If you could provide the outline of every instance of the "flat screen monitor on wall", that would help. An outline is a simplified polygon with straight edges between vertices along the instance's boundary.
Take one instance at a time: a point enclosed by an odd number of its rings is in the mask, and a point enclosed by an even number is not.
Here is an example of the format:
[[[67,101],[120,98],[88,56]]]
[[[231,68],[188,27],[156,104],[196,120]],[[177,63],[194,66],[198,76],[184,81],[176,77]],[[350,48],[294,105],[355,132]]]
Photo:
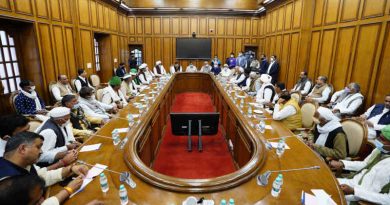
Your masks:
[[[176,59],[211,59],[211,39],[209,38],[176,38]]]

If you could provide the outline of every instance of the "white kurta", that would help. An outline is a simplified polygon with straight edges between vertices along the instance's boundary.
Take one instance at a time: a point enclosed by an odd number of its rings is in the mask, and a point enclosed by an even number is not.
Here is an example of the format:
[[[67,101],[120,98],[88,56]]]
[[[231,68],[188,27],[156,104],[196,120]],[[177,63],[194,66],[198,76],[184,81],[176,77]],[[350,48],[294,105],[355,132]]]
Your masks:
[[[268,88],[264,88],[270,85],[272,86],[272,84],[270,83],[264,83],[266,84],[262,84],[261,88],[257,91],[256,98],[256,102],[261,103],[267,103],[271,102],[272,94],[273,93],[272,89]]]
[[[356,94],[350,94],[343,99],[343,100],[336,104],[333,108],[333,110],[337,109],[339,110],[341,114],[354,114],[357,109],[362,105],[364,97],[359,93],[354,93]],[[339,91],[334,94],[341,92]],[[335,101],[330,101],[333,102]],[[332,97],[333,99],[333,96]]]
[[[207,72],[207,73],[211,72],[212,67],[209,65],[205,66],[202,66],[200,70],[200,72]]]
[[[174,66],[171,66],[170,69],[170,73],[173,74],[176,72]],[[178,72],[183,72],[182,66],[181,65]]]
[[[304,89],[300,91],[302,95],[306,95],[308,94],[310,90],[312,85],[310,81],[309,80],[305,83],[304,88]],[[299,86],[297,83],[291,91],[299,91],[300,88],[297,86]]]
[[[124,106],[126,106],[128,104],[126,99],[124,95],[119,88],[118,92],[117,90],[116,92],[111,86],[107,86],[107,87],[103,89],[102,102],[106,104],[113,105],[111,106],[116,106],[116,103],[114,102],[120,101],[120,103]]]
[[[142,84],[147,85],[149,85],[151,80],[153,79],[148,78],[148,76],[145,72],[144,74],[140,74],[139,77],[140,80]]]
[[[77,91],[78,93],[80,91],[82,87],[81,83],[79,79],[76,79],[74,83]],[[79,77],[85,81],[86,83],[88,79],[86,79],[80,76],[77,77]],[[92,84],[88,84],[90,88],[94,88],[93,89],[95,88],[90,85]]]
[[[246,91],[250,89],[250,85],[252,80],[252,78],[248,77],[246,80],[246,85],[241,88],[243,91]]]
[[[113,107],[113,106],[100,102],[94,99],[95,100],[87,100],[80,97],[79,99],[79,103],[84,112],[85,115],[87,116],[101,118],[105,119],[109,119],[109,117],[108,113],[106,113],[107,110],[111,110]]]
[[[383,129],[386,125],[382,125],[378,124],[379,121],[383,115],[389,111],[389,109],[385,108],[384,108],[382,113],[375,116],[367,120],[370,121],[373,125],[373,127],[368,127],[368,139],[375,139],[377,134],[376,131],[379,131]],[[375,106],[376,105],[374,105],[370,107],[363,115],[367,118],[369,117],[371,113]]]
[[[322,95],[322,96],[318,98],[311,98],[315,101],[319,103],[323,103],[326,102],[329,97],[331,90],[329,86],[328,86],[323,90]],[[312,92],[314,91],[312,91],[308,96],[310,97]]]
[[[279,103],[276,103],[274,108],[273,117],[274,120],[282,120],[290,116],[295,115],[297,111],[296,110],[294,107],[295,106],[290,105],[284,106],[283,109],[280,109],[280,107]]]
[[[221,76],[224,77],[230,77],[232,74],[231,70],[228,68],[224,69],[226,68],[223,68],[220,73]]]
[[[58,86],[55,85],[53,86],[51,91],[53,95],[56,100],[57,101],[61,101],[63,97],[62,95],[61,97],[61,93],[60,90]],[[68,85],[66,86],[67,90],[67,94],[72,94],[72,91],[70,85]]]
[[[197,66],[192,65],[194,66],[187,66],[186,71],[187,72],[197,72],[198,71],[196,67]]]
[[[384,194],[380,193],[381,190],[386,184],[390,183],[390,156],[389,158],[384,159],[379,162],[373,167],[371,168],[370,172],[366,173],[368,170],[366,169],[361,172],[353,177],[352,179],[340,178],[338,180],[340,184],[346,184],[350,186],[354,189],[354,195],[347,195],[346,197],[347,201],[355,201],[362,200],[378,204],[390,204],[390,193],[386,193]],[[363,161],[350,161],[342,160],[345,166],[345,169],[348,170],[357,171],[363,169],[376,155],[380,154],[380,150],[374,149],[372,153]],[[358,183],[362,179],[361,185]]]
[[[151,72],[148,68],[145,73],[146,77],[148,80],[148,81],[152,81],[153,80],[153,76],[154,78],[155,76],[153,72]]]
[[[5,148],[7,141],[6,141],[2,139],[0,139],[0,157],[3,157],[5,149]]]
[[[239,77],[240,78],[237,78],[239,74],[233,78],[231,79],[231,83],[239,84],[240,83],[244,81],[246,77],[245,78],[245,74],[242,73]]]
[[[57,136],[53,130],[51,129],[45,129],[40,131],[39,134],[43,136],[44,138],[43,145],[41,149],[42,150],[42,154],[39,159],[38,162],[42,162],[53,163],[57,154],[68,150],[66,146],[67,145],[75,141],[72,130],[72,126],[70,122],[68,125],[64,127],[60,127],[60,131],[61,130],[64,137],[65,145],[61,147],[55,147]],[[44,124],[45,122],[40,126],[39,126],[35,132],[38,133],[38,132]],[[66,128],[66,133],[65,131]]]
[[[47,168],[41,168],[37,166],[33,165],[37,172],[37,175],[42,178],[45,182],[45,186],[48,187],[58,182],[63,180],[62,177],[62,168],[57,169],[48,171]],[[60,204],[58,200],[55,196],[53,196],[46,199],[42,202],[42,205],[58,205]],[[27,169],[30,170],[30,168]]]
[[[158,76],[159,77],[166,74],[166,71],[163,65],[160,65],[161,74],[158,73],[156,67],[154,67],[153,71],[155,76]]]

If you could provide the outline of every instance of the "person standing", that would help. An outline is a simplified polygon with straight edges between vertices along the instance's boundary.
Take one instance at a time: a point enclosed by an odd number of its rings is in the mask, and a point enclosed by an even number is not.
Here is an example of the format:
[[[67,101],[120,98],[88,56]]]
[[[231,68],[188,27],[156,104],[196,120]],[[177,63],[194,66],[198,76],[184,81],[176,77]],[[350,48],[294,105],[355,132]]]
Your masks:
[[[89,87],[93,89],[95,88],[89,84],[91,83],[88,82],[87,76],[87,72],[83,69],[78,69],[78,76],[75,81],[74,84],[75,84],[76,92],[79,92],[80,91],[82,87]]]
[[[266,72],[266,74],[270,75],[272,78],[272,82],[270,83],[274,84],[278,81],[279,69],[279,64],[275,55],[272,55],[270,58],[270,62]]]
[[[229,55],[231,56],[227,59],[226,63],[228,64],[229,68],[230,69],[231,69],[235,68],[236,64],[236,57],[235,59],[234,54],[233,52]]]
[[[263,54],[261,55],[260,70],[260,74],[266,74],[268,67],[268,62],[265,54]]]

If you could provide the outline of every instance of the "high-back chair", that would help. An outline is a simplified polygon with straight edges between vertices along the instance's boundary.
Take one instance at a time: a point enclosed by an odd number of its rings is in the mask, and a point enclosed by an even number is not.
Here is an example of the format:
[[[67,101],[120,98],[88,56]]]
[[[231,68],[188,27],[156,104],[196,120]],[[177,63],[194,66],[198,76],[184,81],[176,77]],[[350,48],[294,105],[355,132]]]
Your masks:
[[[77,92],[78,92],[76,88],[75,83],[76,79],[71,79],[71,80],[70,84],[72,89]]]
[[[97,89],[96,94],[96,99],[99,101],[101,101],[103,96],[103,89]]]
[[[52,80],[49,84],[48,89],[49,87],[49,90],[50,96],[53,102],[56,102],[56,100],[53,94],[52,90],[54,86],[55,86],[57,82],[53,81]]]
[[[9,103],[11,106],[12,111],[16,113],[18,113],[18,110],[16,109],[15,102],[16,97],[19,95],[19,91],[18,90],[13,92],[10,94],[9,101]]]
[[[306,129],[311,129],[314,125],[313,117],[318,107],[318,104],[314,102],[306,102],[301,106],[302,120],[302,127]]]
[[[342,127],[347,137],[349,149],[349,154],[348,152],[349,157],[355,157],[360,156],[360,155],[363,150],[367,142],[368,130],[368,126],[361,121],[354,119],[344,119],[341,121]]]
[[[90,77],[91,85],[96,88],[99,86],[101,81],[100,82],[100,78],[99,76],[95,74],[91,74]]]
[[[43,122],[39,120],[33,119],[35,120],[30,120],[28,124],[30,125],[29,131],[31,132],[35,132],[36,130]]]
[[[300,103],[302,98],[302,94],[299,92],[295,92],[291,93],[291,98],[295,99],[298,103],[299,105]]]

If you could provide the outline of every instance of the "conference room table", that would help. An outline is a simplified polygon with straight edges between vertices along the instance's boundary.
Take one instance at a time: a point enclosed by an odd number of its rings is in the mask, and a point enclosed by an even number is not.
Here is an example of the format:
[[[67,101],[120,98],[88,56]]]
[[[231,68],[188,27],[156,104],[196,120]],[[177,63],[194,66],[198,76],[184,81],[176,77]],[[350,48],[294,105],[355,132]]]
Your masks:
[[[310,189],[324,189],[337,204],[346,204],[343,193],[339,187],[337,180],[321,157],[312,150],[280,122],[273,120],[271,114],[253,104],[254,98],[235,88],[231,85],[223,82],[210,73],[177,73],[164,79],[155,79],[136,97],[107,123],[94,135],[85,141],[83,145],[101,143],[100,150],[79,153],[79,159],[91,165],[100,164],[108,166],[104,172],[108,179],[109,191],[105,193],[101,191],[99,177],[94,178],[83,190],[67,200],[64,204],[86,204],[96,198],[108,204],[120,204],[119,192],[120,178],[118,173],[128,171],[136,184],[135,188],[125,185],[127,190],[130,204],[181,204],[189,196],[214,200],[215,204],[219,204],[222,199],[228,200],[233,197],[235,204],[301,204],[301,197],[302,191],[312,194]],[[186,179],[167,176],[153,171],[152,166],[165,132],[167,128],[171,106],[175,99],[175,93],[198,92],[208,93],[212,98],[216,111],[220,113],[220,127],[228,145],[237,170],[232,173],[220,177],[205,179]],[[319,165],[320,169],[283,172],[283,183],[280,195],[276,198],[271,195],[272,183],[279,173],[272,173],[267,186],[258,186],[256,176],[270,170],[275,171],[289,169],[301,168]],[[277,157],[275,149],[267,150],[264,141],[277,142],[284,136],[286,145],[291,149],[286,149],[281,157]],[[114,146],[111,137],[112,130],[120,128],[130,128],[127,132],[119,133],[122,140],[126,139],[125,144]],[[268,126],[264,133],[260,132],[256,126],[262,118]],[[59,185],[54,185],[48,191],[48,195],[53,195],[63,188]],[[246,113],[249,106],[258,113],[260,109],[264,114],[255,113],[251,116]],[[127,118],[128,114],[141,115],[135,117],[135,122],[130,124]],[[140,106],[144,107],[143,113],[140,114]]]

